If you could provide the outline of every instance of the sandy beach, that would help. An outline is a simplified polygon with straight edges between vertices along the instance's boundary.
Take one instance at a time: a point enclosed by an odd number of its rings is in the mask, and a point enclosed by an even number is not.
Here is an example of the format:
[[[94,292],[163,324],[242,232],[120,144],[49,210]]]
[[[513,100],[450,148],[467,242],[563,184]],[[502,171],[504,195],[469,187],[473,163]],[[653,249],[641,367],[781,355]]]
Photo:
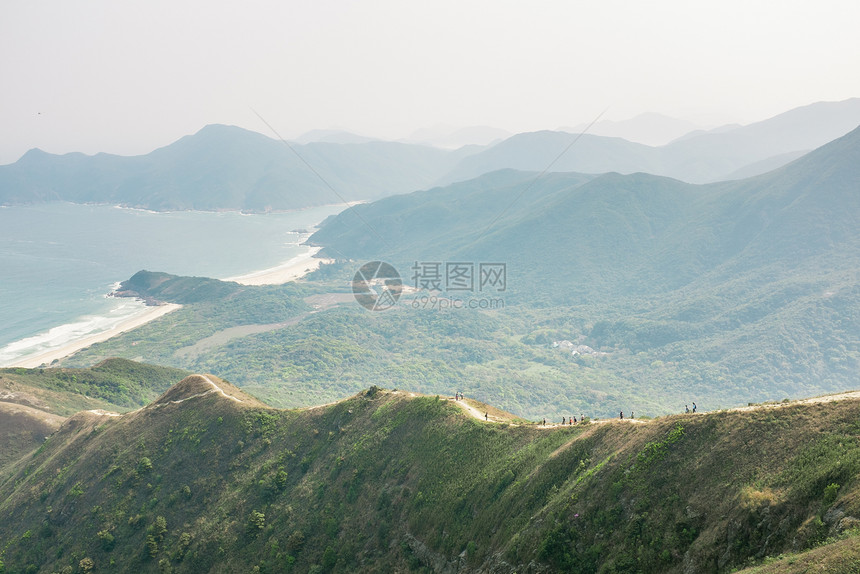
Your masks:
[[[307,252],[295,257],[280,265],[275,267],[243,275],[223,279],[227,281],[233,281],[246,285],[274,285],[296,280],[315,270],[323,263],[327,263],[331,260],[314,257],[322,248],[317,246],[307,246]]]
[[[22,357],[0,367],[12,367],[35,368],[50,364],[55,360],[63,359],[93,344],[105,341],[120,334],[125,333],[163,316],[181,307],[176,304],[165,304],[147,308],[110,329],[74,340],[50,350],[33,355]],[[296,280],[317,269],[323,263],[331,262],[332,260],[314,257],[320,252],[321,246],[305,246],[306,251],[275,267],[223,279],[246,285],[276,285]],[[310,233],[301,238],[300,242],[306,240]],[[351,202],[352,205],[359,202]]]
[[[165,304],[152,307],[146,307],[142,313],[133,316],[117,325],[111,329],[76,340],[57,348],[40,354],[22,358],[8,366],[13,367],[35,368],[45,365],[49,365],[52,361],[61,359],[93,344],[105,341],[120,334],[131,330],[180,308],[179,304]]]
[[[4,367],[36,368],[45,365],[50,365],[52,361],[65,358],[80,350],[136,328],[161,317],[181,307],[177,304],[165,304],[157,306],[146,307],[144,311],[131,317],[108,330],[75,340],[49,351],[21,358]],[[284,263],[275,267],[239,276],[223,279],[227,281],[233,281],[246,285],[268,285],[281,284],[298,279],[315,270],[323,263],[331,260],[314,257],[322,248],[315,246],[307,246],[307,252],[292,258]]]

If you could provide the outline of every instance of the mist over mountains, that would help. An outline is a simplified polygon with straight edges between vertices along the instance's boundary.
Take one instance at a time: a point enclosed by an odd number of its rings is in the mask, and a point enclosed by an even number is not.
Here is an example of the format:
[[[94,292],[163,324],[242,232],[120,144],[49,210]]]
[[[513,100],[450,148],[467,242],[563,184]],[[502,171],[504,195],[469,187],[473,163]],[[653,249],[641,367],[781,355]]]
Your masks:
[[[0,204],[7,205],[59,200],[80,203],[104,203],[159,210],[233,210],[260,211],[292,209],[357,200],[368,200],[473,178],[498,169],[591,173],[649,173],[697,183],[752,176],[778,167],[804,153],[844,134],[860,124],[860,99],[826,102],[798,108],[765,121],[733,129],[691,134],[658,148],[602,135],[546,131],[518,134],[486,147],[467,145],[453,150],[408,143],[377,141],[343,132],[323,131],[308,133],[290,147],[269,137],[237,127],[212,125],[143,156],[65,154],[60,156],[33,149],[14,164],[0,166]],[[443,147],[467,141],[490,141],[505,134],[496,129],[475,127],[447,134],[429,132],[416,135]]]
[[[655,113],[643,113],[627,120],[618,121],[606,120],[600,120],[590,127],[588,123],[582,123],[572,127],[560,127],[557,131],[572,133],[580,133],[586,131],[594,135],[622,138],[634,142],[656,147],[667,144],[676,139],[696,131],[703,131],[698,125],[690,121],[678,119]]]
[[[259,211],[292,209],[380,197],[428,186],[455,164],[459,154],[430,147],[387,142],[343,143],[316,142],[292,145],[298,155],[283,143],[257,133],[231,126],[211,125],[170,145],[141,156],[126,157],[103,154],[88,156],[81,154],[52,155],[33,149],[14,164],[0,167],[0,204],[14,204],[59,200],[81,203],[106,203],[159,210],[236,210]]]
[[[494,170],[510,168],[528,171],[543,171],[557,158],[551,169],[560,172],[603,173],[613,171],[624,173],[642,172],[670,177],[692,183],[706,183],[763,173],[779,166],[852,130],[860,124],[860,97],[840,102],[823,102],[795,109],[763,121],[733,129],[691,134],[660,147],[652,147],[617,138],[586,134],[544,131],[516,135],[493,147],[463,159],[441,182],[448,183],[469,179]],[[569,151],[559,156],[569,145]]]

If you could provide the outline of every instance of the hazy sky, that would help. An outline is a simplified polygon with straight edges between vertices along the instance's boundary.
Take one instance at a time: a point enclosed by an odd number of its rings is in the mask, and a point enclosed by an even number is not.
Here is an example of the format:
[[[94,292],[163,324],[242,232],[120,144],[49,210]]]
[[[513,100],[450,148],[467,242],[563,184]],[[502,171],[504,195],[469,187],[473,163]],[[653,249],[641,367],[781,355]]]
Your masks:
[[[518,132],[587,123],[608,107],[605,119],[623,120],[646,110],[707,123],[756,121],[811,102],[860,97],[860,1],[830,1],[570,1],[435,0],[424,2],[397,0],[229,1],[213,0],[85,1],[1,0],[0,5],[0,164],[13,162],[33,146],[58,154],[70,151],[140,154],[167,144],[210,123],[234,124],[272,135],[251,109],[265,117],[285,138],[316,128],[338,128],[380,137],[400,138],[421,127],[487,125]]]

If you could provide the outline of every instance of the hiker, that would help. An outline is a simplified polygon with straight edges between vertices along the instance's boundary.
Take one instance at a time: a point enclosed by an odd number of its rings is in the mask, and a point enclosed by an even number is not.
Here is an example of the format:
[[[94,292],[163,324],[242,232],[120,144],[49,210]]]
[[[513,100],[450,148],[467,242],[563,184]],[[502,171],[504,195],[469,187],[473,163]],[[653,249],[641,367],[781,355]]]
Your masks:
[[[693,407],[692,412],[695,413],[696,413],[697,409],[696,403],[694,402],[692,403]]]
[[[485,412],[485,421],[488,421],[488,414],[489,413]]]
[[[566,419],[563,415],[562,421],[562,425],[565,425],[566,423]]]
[[[622,420],[624,419],[623,412],[624,411],[620,411],[620,419]]]
[[[685,413],[690,413],[690,409],[689,409],[688,405],[685,405]]]
[[[542,422],[542,425],[545,426],[546,426],[546,422],[545,417]]]
[[[568,424],[570,425],[574,424],[575,420],[575,416],[574,418],[568,417]]]
[[[577,422],[577,420],[575,416],[574,415],[573,423],[576,424]]]
[[[629,417],[631,419],[635,418],[634,417],[634,414],[632,410]]]

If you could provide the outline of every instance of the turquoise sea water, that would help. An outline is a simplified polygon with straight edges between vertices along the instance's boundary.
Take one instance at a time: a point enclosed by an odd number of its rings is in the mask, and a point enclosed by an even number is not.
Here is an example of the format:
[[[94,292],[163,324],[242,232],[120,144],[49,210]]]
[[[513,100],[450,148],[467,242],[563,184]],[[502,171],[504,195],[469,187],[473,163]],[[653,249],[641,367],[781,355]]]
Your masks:
[[[226,278],[273,267],[306,251],[298,244],[308,236],[296,231],[310,229],[328,216],[342,210],[345,206],[328,206],[287,213],[250,215],[233,212],[185,212],[159,213],[105,206],[53,203],[35,206],[0,207],[0,366],[10,364],[16,359],[57,346],[76,338],[108,329],[121,320],[140,311],[139,303],[104,297],[119,282],[142,269],[188,275]]]

